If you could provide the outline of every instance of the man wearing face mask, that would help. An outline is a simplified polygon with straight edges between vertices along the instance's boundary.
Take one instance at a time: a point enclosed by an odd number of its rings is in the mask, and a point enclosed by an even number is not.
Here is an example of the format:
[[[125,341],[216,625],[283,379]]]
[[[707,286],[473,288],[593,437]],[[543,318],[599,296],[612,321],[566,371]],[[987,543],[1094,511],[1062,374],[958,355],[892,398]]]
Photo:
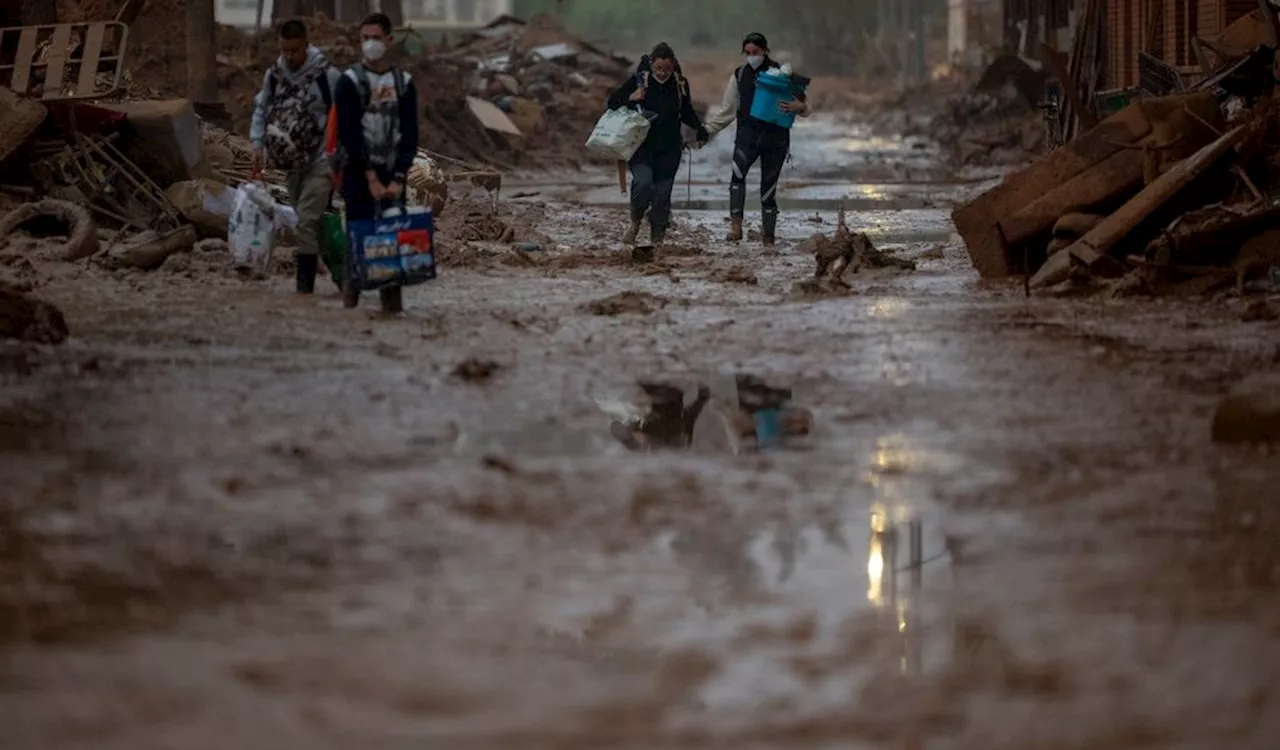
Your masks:
[[[391,22],[384,14],[376,13],[366,17],[361,26],[362,62],[342,75],[334,92],[338,141],[344,156],[342,167],[342,190],[348,222],[376,219],[383,210],[403,201],[406,177],[418,149],[417,90],[408,74],[387,62],[386,55],[391,39]],[[384,313],[397,313],[402,311],[402,290],[398,286],[379,290]],[[349,288],[344,291],[344,306],[358,306],[360,291]]]
[[[751,166],[759,159],[761,166],[762,239],[763,245],[773,245],[776,240],[777,204],[777,184],[790,147],[790,130],[774,123],[763,121],[750,115],[757,79],[765,70],[782,67],[769,57],[768,43],[764,35],[752,32],[743,39],[742,50],[747,62],[732,73],[721,104],[706,120],[707,130],[712,137],[736,120],[737,124],[730,191],[730,209],[731,227],[727,240],[734,242],[742,240],[746,190],[746,177]],[[796,100],[779,103],[779,109],[805,117],[811,113],[805,96],[801,95]]]
[[[630,224],[623,241],[630,244],[636,240],[641,222],[647,213],[650,226],[650,242],[655,245],[663,243],[670,221],[672,192],[681,161],[684,144],[681,123],[695,129],[698,143],[705,143],[708,135],[692,105],[688,83],[680,74],[674,52],[668,43],[659,43],[641,64],[640,69],[609,97],[608,108],[615,109],[626,106],[638,106],[652,122],[646,138],[629,162],[632,178]]]
[[[332,187],[324,152],[324,133],[333,93],[340,75],[320,50],[309,44],[306,26],[299,20],[290,20],[281,25],[278,34],[280,56],[277,62],[264,76],[263,89],[256,95],[250,131],[253,147],[253,170],[256,175],[268,162],[287,172],[286,187],[299,220],[296,288],[299,293],[313,293],[317,269],[318,238],[322,217],[330,202]]]

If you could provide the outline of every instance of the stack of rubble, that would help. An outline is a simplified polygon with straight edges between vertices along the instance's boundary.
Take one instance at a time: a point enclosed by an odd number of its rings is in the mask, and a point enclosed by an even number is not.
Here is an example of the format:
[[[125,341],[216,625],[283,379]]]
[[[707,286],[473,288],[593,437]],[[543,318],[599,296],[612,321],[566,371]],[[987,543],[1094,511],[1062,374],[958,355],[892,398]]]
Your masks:
[[[871,97],[853,107],[861,113],[871,112],[870,123],[878,131],[926,138],[939,145],[954,166],[1008,166],[1024,164],[1045,151],[1046,121],[1039,105],[1043,95],[1045,75],[1024,60],[1014,55],[1005,55],[994,61],[975,79],[965,71],[958,70],[889,96]]]
[[[475,33],[456,47],[433,57],[433,62],[447,61],[470,72],[466,75],[469,87],[468,108],[489,131],[537,142],[536,148],[526,145],[526,150],[534,150],[545,159],[573,162],[586,156],[581,148],[604,107],[608,95],[631,72],[631,64],[627,59],[608,53],[568,34],[546,15],[540,15],[527,22],[506,15]]]
[[[1232,286],[1241,294],[1254,282],[1275,287],[1280,269],[1280,100],[1274,98],[1274,33],[1264,26],[1270,37],[1196,81],[1187,83],[1174,76],[1171,94],[1140,98],[997,186],[955,209],[953,219],[974,265],[984,278],[1023,275],[1028,288],[1065,292],[1107,288],[1118,294],[1202,294]]]
[[[582,146],[603,109],[609,91],[621,83],[630,68],[627,61],[604,52],[566,33],[544,14],[527,22],[506,16],[444,48],[432,49],[414,32],[398,32],[401,39],[394,60],[411,74],[418,93],[422,121],[421,146],[429,151],[471,164],[503,168],[518,164],[542,166],[569,164],[592,158]],[[186,90],[182,0],[151,0],[130,30],[127,94],[135,99],[180,96]],[[235,133],[247,133],[255,95],[269,66],[277,60],[274,32],[266,29],[259,38],[230,27],[218,28],[219,87]],[[358,29],[319,17],[307,20],[311,39],[339,67],[358,62]]]

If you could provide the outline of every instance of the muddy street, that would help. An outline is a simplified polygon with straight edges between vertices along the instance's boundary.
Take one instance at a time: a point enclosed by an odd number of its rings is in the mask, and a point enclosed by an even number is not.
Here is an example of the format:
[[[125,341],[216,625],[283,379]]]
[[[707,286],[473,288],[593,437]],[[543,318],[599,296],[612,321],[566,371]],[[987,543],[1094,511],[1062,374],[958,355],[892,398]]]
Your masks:
[[[724,243],[729,145],[716,140],[679,173],[674,231],[651,262],[635,262],[620,240],[626,210],[610,170],[525,174],[503,186],[502,210],[547,239],[535,249],[441,239],[439,280],[406,290],[404,316],[345,309],[330,285],[313,299],[294,295],[289,270],[253,282],[197,255],[151,274],[58,261],[35,239],[21,250],[43,297],[62,308],[74,337],[60,348],[5,344],[0,399],[0,718],[9,748],[712,748],[1268,748],[1280,726],[1280,512],[1275,503],[1280,463],[1268,449],[1214,445],[1209,426],[1216,401],[1240,379],[1280,362],[1280,322],[1246,319],[1243,301],[1024,298],[1021,284],[980,284],[949,224],[950,206],[987,183],[941,170],[929,143],[875,136],[862,127],[820,117],[797,128],[776,249]],[[834,229],[842,205],[852,228],[917,269],[864,268],[845,277],[848,287],[814,285],[804,239]],[[808,413],[794,434],[762,447],[739,420],[737,374],[759,377]],[[654,396],[666,384],[691,440],[659,440],[633,426]],[[749,197],[747,229],[758,228],[759,202]]]

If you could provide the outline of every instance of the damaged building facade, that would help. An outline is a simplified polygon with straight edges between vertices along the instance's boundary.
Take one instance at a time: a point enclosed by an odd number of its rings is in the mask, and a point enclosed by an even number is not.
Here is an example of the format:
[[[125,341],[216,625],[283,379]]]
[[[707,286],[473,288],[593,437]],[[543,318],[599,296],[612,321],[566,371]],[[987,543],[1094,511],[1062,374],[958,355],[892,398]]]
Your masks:
[[[1142,52],[1164,61],[1188,77],[1211,71],[1223,54],[1210,51],[1215,42],[1224,43],[1235,53],[1245,53],[1237,46],[1249,43],[1245,36],[1257,36],[1240,27],[1223,39],[1227,27],[1247,17],[1261,26],[1267,23],[1259,7],[1259,0],[1106,0],[1106,79],[1108,88],[1115,89],[1138,86],[1140,82],[1139,57]]]
[[[1064,52],[1071,47],[1079,18],[1093,5],[1101,5],[1104,22],[1104,88],[1113,89],[1136,87],[1140,83],[1139,52],[1164,61],[1186,76],[1196,75],[1220,62],[1224,55],[1247,52],[1239,48],[1257,35],[1248,33],[1222,36],[1230,26],[1249,16],[1258,26],[1266,23],[1259,8],[1259,0],[948,0],[948,58],[954,63],[979,64],[988,50],[999,50],[1039,61],[1044,42]],[[1217,53],[1212,48],[1224,43],[1231,52]]]

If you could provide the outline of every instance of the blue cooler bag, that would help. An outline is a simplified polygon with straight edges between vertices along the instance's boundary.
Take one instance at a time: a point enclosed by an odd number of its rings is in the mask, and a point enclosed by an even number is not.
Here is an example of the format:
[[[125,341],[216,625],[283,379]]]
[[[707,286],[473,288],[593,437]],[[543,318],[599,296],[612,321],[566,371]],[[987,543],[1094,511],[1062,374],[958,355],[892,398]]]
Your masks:
[[[782,111],[778,107],[780,102],[793,100],[805,91],[810,79],[796,75],[765,72],[757,76],[755,91],[749,113],[751,117],[787,128],[792,128],[796,118],[795,114]]]
[[[435,279],[437,275],[435,259],[433,216],[428,208],[390,208],[377,220],[349,222],[347,227],[348,241],[347,266],[351,283],[354,288],[363,291],[393,286],[411,286]]]

